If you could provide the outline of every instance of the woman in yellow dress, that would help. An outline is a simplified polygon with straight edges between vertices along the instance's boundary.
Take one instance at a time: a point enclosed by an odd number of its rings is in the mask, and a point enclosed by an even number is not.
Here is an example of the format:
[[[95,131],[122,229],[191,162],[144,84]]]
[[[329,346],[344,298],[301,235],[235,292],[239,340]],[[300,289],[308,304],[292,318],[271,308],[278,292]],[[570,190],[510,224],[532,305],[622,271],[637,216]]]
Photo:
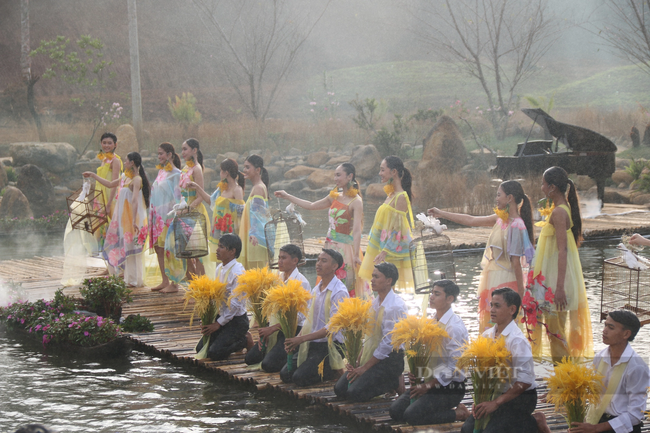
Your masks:
[[[509,180],[501,183],[497,191],[495,213],[488,216],[475,216],[444,211],[434,207],[428,210],[428,214],[434,217],[444,218],[457,223],[473,227],[493,227],[487,243],[481,264],[482,270],[478,291],[479,303],[478,309],[479,317],[479,333],[483,332],[494,325],[490,319],[490,305],[492,292],[499,288],[508,287],[518,292],[523,299],[525,291],[526,281],[524,272],[532,260],[534,253],[533,243],[534,239],[531,202],[518,181]]]
[[[354,165],[345,162],[336,168],[334,178],[336,186],[328,196],[315,202],[300,199],[282,190],[274,192],[275,197],[283,198],[305,209],[314,210],[329,209],[328,215],[329,227],[323,248],[333,249],[339,252],[344,258],[344,265],[337,271],[336,275],[346,286],[351,297],[357,297],[366,298],[370,296],[370,289],[361,278],[357,278],[358,270],[363,256],[360,250],[360,245],[363,217],[363,203],[359,191],[359,185],[355,176],[356,171]]]
[[[257,155],[251,155],[245,160],[243,172],[245,177],[251,182],[252,188],[242,214],[239,236],[242,240],[242,249],[240,257],[240,261],[246,270],[265,267],[268,263],[268,257],[264,227],[269,220],[268,213],[268,193],[269,177],[262,158]]]
[[[123,164],[121,158],[114,153],[117,145],[117,138],[113,133],[107,132],[102,135],[100,139],[102,150],[97,157],[102,163],[97,170],[97,176],[111,182],[119,179],[123,168]],[[107,218],[110,224],[110,219],[113,214],[113,201],[116,191],[115,187],[110,188],[103,185],[97,180],[95,184],[95,189],[102,192],[103,203],[95,203],[94,206],[98,209],[102,204],[105,206]],[[98,244],[98,251],[102,251],[105,237],[108,227],[108,223],[103,225],[95,233]]]
[[[369,283],[372,277],[372,272],[375,265],[385,261],[393,264],[398,268],[399,278],[395,286],[396,291],[414,293],[414,283],[409,251],[409,247],[412,237],[413,218],[411,204],[412,195],[411,191],[412,179],[410,171],[405,167],[401,159],[396,156],[388,156],[381,162],[379,174],[382,182],[388,182],[384,187],[387,197],[384,203],[378,209],[369,236],[367,249],[359,271],[359,277]]]
[[[230,233],[239,234],[240,222],[245,203],[243,199],[243,189],[245,186],[245,181],[243,173],[239,172],[238,164],[234,159],[227,158],[220,163],[220,181],[217,188],[211,196],[202,188],[192,181],[189,185],[195,189],[205,202],[210,202],[213,216],[209,237],[210,247],[211,251],[216,251],[219,239],[225,234]],[[211,259],[218,261],[215,255],[211,254]]]
[[[181,157],[185,162],[185,166],[181,169],[180,185],[182,194],[191,210],[196,211],[204,215],[207,227],[210,220],[201,195],[197,195],[196,185],[202,188],[204,187],[203,166],[203,157],[198,140],[190,138],[183,143],[181,149]],[[190,274],[200,276],[205,274],[205,269],[201,258],[195,259],[186,259],[187,271],[187,276],[189,280]]]
[[[557,167],[552,167],[544,172],[541,190],[553,203],[539,236],[534,259],[528,279],[528,291],[524,297],[522,305],[527,315],[527,326],[533,329],[532,343],[533,355],[538,358],[551,356],[554,362],[559,362],[564,356],[577,357],[593,357],[592,327],[585,286],[578,248],[582,240],[582,224],[576,188],[564,169]],[[544,333],[542,327],[546,328]]]

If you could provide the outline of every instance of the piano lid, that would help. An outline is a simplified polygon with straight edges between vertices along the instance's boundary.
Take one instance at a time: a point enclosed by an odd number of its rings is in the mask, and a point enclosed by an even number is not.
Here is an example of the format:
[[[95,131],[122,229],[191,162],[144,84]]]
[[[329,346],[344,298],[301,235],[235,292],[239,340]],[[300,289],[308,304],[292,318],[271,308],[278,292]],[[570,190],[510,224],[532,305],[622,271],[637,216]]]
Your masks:
[[[564,144],[567,148],[577,152],[593,151],[606,152],[616,152],[617,148],[612,141],[600,134],[585,128],[558,122],[540,108],[534,109],[521,109],[521,111],[541,126],[554,137]]]

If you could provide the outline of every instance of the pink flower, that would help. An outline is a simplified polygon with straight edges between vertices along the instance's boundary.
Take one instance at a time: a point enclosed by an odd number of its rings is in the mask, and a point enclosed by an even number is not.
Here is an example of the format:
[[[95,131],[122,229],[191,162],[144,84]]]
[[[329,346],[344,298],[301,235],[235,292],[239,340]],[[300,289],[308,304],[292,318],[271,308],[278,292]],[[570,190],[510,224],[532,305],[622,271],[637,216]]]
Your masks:
[[[385,229],[381,231],[380,240],[382,242],[383,242],[387,239],[388,235],[387,229],[386,231]]]
[[[129,244],[133,243],[133,233],[129,231],[125,232],[124,233],[124,239],[125,243]]]
[[[336,272],[335,274],[336,276],[339,280],[343,280],[347,278],[347,271],[345,270],[345,266],[341,266]]]
[[[87,338],[88,337],[90,336],[89,332],[85,331],[84,330],[84,334]]]

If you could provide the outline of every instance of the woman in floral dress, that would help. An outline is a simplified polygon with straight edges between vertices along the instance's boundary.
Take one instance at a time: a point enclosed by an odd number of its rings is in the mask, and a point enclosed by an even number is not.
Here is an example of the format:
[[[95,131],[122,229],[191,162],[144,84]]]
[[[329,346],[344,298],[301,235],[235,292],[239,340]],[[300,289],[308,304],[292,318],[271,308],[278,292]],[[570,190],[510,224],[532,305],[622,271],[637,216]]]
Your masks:
[[[356,170],[352,164],[344,163],[336,168],[334,177],[335,187],[328,196],[320,200],[313,202],[301,199],[287,193],[283,190],[275,192],[276,197],[283,198],[305,209],[314,210],[329,209],[328,214],[329,227],[324,247],[336,250],[344,257],[344,264],[337,272],[336,276],[346,284],[350,297],[368,297],[370,293],[369,287],[362,279],[357,278],[358,270],[363,258],[360,248],[363,214],[363,203],[359,191],[359,185],[355,176]]]
[[[268,211],[268,195],[269,177],[262,158],[257,155],[251,155],[245,160],[243,174],[251,182],[252,188],[243,210],[239,232],[239,236],[242,241],[242,249],[240,257],[240,261],[246,270],[254,268],[262,268],[268,265],[269,260],[264,227],[269,220]]]
[[[495,213],[488,216],[474,216],[443,211],[435,207],[428,210],[429,215],[440,218],[444,218],[457,223],[473,227],[486,226],[493,226],[487,243],[481,264],[482,268],[478,291],[479,303],[478,309],[479,315],[479,333],[483,332],[494,325],[490,319],[490,305],[492,293],[495,289],[508,287],[518,292],[523,299],[525,288],[525,272],[533,258],[534,250],[533,244],[534,240],[531,204],[520,183],[515,181],[506,181],[501,184],[497,191]]]

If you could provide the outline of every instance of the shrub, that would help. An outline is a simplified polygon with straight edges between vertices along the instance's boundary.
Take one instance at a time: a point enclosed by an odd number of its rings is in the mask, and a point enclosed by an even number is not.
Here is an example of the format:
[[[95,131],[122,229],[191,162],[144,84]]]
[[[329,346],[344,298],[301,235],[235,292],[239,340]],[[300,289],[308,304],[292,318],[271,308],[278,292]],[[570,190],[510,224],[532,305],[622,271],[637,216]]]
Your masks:
[[[124,280],[117,276],[111,276],[109,277],[101,277],[85,279],[82,286],[79,290],[87,306],[101,316],[106,317],[118,317],[121,313],[121,306],[124,302],[128,303],[132,301],[131,295],[132,291],[126,287]]]
[[[5,167],[5,169],[7,176],[9,182],[17,182],[17,175],[13,167]]]
[[[183,92],[181,98],[175,95],[175,102],[172,102],[171,98],[168,97],[168,106],[173,117],[177,121],[185,128],[194,125],[198,125],[201,121],[201,114],[196,108],[196,99],[192,93],[187,93]]]
[[[139,314],[135,315],[131,314],[132,315],[127,316],[125,320],[120,325],[123,332],[133,333],[144,332],[150,332],[154,330],[154,326],[152,322],[146,317],[142,316]]]
[[[107,343],[120,336],[121,332],[119,326],[115,324],[112,320],[97,316],[92,317],[80,314],[70,313],[71,314],[62,315],[46,329],[44,336],[51,341],[59,343],[67,343],[72,345],[89,347]]]
[[[636,159],[632,158],[629,166],[625,168],[625,171],[633,177],[633,181],[639,179],[641,175],[644,168],[648,167],[648,162],[646,161],[634,160]]]

